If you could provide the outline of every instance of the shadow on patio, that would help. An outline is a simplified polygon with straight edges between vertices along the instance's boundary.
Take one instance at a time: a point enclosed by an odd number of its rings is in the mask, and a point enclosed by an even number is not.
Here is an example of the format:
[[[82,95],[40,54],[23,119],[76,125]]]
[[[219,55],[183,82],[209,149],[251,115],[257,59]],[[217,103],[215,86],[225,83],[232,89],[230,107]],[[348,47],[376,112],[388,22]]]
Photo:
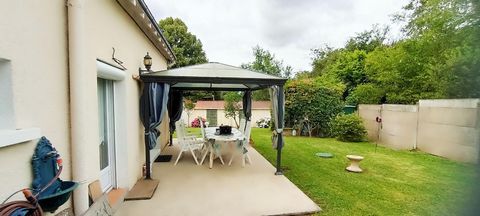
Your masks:
[[[276,169],[253,148],[249,147],[249,153],[253,163],[242,168],[239,160],[234,161],[231,166],[221,164],[219,160],[215,160],[213,169],[208,169],[208,162],[198,167],[190,154],[182,156],[177,166],[173,165],[178,153],[177,146],[166,148],[162,154],[173,154],[172,161],[165,163],[153,163],[153,178],[160,181],[154,195],[151,200],[126,201],[116,214],[120,216],[127,215],[278,215],[309,214],[320,211],[320,208],[299,189],[283,175],[274,175]]]

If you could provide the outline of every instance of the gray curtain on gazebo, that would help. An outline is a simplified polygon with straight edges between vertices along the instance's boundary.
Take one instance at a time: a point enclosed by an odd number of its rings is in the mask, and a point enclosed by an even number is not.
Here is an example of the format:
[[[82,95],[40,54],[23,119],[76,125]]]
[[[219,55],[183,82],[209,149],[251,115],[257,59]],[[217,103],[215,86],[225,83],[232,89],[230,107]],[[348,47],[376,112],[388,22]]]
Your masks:
[[[183,109],[183,95],[182,91],[171,91],[169,96],[168,105],[168,111],[170,122],[169,121],[170,141],[170,145],[172,145],[173,136],[172,136],[176,128],[175,126],[175,122],[177,122],[181,117]]]
[[[272,86],[270,89],[270,93],[272,105],[272,111],[274,126],[275,126],[274,131],[275,132],[272,138],[272,144],[275,149],[283,147],[283,139],[282,134],[284,126],[284,114],[285,110],[284,105],[284,98],[283,87],[276,86]]]
[[[283,86],[272,86],[270,90],[270,94],[272,103],[272,110],[274,125],[275,126],[274,131],[272,138],[272,143],[273,147],[277,150],[276,175],[282,175],[281,164],[281,151],[284,145],[283,134],[282,136],[284,125],[284,115],[285,109],[284,105],[285,97],[283,89]]]
[[[252,111],[251,113],[252,105],[252,93],[250,90],[246,90],[244,93],[242,104],[243,106],[243,111],[245,118],[246,121],[250,121],[251,119]]]
[[[149,151],[155,147],[157,143],[157,139],[160,135],[160,132],[157,128],[161,123],[165,112],[167,108],[168,97],[170,88],[169,84],[163,83],[145,83],[144,86],[143,92],[140,98],[140,118],[142,122],[144,127],[145,145],[146,167],[147,178],[150,178],[150,155]]]

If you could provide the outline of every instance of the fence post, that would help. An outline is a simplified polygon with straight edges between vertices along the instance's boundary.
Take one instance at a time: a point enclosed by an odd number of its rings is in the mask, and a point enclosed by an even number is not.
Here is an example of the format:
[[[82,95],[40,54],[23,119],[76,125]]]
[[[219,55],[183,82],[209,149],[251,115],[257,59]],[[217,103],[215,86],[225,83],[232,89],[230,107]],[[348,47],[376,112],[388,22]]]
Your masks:
[[[476,143],[478,154],[476,162],[479,169],[480,171],[480,102],[477,102],[477,112],[476,129]]]
[[[414,144],[413,149],[417,149],[418,139],[419,127],[420,111],[420,106],[418,101],[416,104],[417,108],[416,113],[417,111],[416,124],[415,136],[415,140]]]

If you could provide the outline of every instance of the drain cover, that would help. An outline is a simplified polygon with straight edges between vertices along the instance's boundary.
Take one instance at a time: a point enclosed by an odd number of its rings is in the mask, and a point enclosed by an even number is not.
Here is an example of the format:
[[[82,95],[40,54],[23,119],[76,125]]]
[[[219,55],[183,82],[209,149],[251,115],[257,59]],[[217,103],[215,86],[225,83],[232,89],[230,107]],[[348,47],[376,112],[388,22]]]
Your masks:
[[[316,153],[315,155],[319,157],[326,158],[332,158],[333,156],[333,154],[326,152],[322,152],[320,153]]]

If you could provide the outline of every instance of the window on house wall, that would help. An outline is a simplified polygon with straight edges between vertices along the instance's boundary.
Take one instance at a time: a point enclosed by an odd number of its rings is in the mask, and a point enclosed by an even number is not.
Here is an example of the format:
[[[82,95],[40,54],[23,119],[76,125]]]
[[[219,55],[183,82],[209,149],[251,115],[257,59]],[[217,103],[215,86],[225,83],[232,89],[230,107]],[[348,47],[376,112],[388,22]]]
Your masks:
[[[212,126],[217,126],[217,110],[215,109],[207,109],[206,118],[207,116],[207,122],[209,122],[209,126],[211,127]]]
[[[40,137],[41,133],[40,128],[16,128],[15,121],[14,104],[14,100],[12,78],[12,72],[11,61],[7,59],[0,58],[0,147],[2,147],[26,142]]]
[[[0,58],[0,130],[11,129],[15,129],[14,119],[13,100],[12,80],[11,73],[11,62],[8,60]]]

